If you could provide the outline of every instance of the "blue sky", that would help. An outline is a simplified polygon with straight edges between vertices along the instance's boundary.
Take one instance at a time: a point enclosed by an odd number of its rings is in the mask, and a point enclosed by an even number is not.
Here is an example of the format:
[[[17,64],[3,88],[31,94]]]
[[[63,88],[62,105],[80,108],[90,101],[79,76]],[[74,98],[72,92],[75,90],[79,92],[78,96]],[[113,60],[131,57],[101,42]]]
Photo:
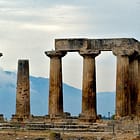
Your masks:
[[[0,52],[2,52],[4,56],[0,60],[0,66],[5,70],[16,71],[17,67],[17,60],[20,59],[25,59],[25,58],[30,60],[30,74],[36,76],[49,77],[49,58],[45,57],[44,51],[51,50],[54,48],[54,39],[57,38],[71,38],[69,37],[76,38],[80,37],[87,38],[96,38],[133,37],[140,41],[140,20],[139,16],[140,10],[140,0],[132,0],[134,1],[126,0],[108,0],[104,1],[98,0],[73,0],[69,1],[63,0],[0,0]],[[97,62],[97,91],[115,91],[115,72],[116,66],[115,64],[116,60],[111,53],[107,52],[98,56],[96,60]],[[63,76],[64,82],[76,87],[81,88],[82,83],[82,58],[79,54],[75,53],[68,53],[63,59],[63,70],[64,74]]]

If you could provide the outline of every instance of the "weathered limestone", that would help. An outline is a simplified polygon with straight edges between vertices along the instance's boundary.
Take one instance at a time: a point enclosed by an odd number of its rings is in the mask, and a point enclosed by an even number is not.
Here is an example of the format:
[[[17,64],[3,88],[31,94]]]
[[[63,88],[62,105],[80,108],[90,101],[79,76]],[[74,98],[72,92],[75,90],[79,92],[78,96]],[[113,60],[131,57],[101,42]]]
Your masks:
[[[71,38],[73,39],[55,39],[55,49],[58,51],[78,51],[90,49],[94,51],[94,50],[105,51],[112,51],[114,47],[115,48],[126,47],[129,49],[130,48],[137,48],[138,42],[136,39],[130,38],[120,38],[104,39],[87,39],[85,38],[75,39]]]
[[[81,117],[84,117],[86,119],[90,119],[95,120],[97,115],[96,106],[96,74],[95,69],[96,71],[95,66],[95,57],[101,52],[97,51],[84,51],[79,53],[81,54],[79,55],[83,56],[83,79],[82,96],[82,110]]]
[[[3,114],[0,114],[0,122],[4,122],[4,119]],[[0,58],[2,55],[2,53],[0,53]]]
[[[131,110],[130,115],[136,115],[137,113],[137,108],[138,104],[137,106],[138,91],[138,54],[136,51],[134,54],[129,57],[129,78],[130,94],[130,98],[131,104],[130,102]]]
[[[138,89],[137,102],[137,116],[139,116],[140,118],[140,56],[139,54],[138,61]]]
[[[55,39],[55,50],[58,51],[79,51],[81,49],[88,49],[89,44],[89,40],[87,39],[82,38],[80,39]]]
[[[0,123],[4,122],[5,120],[4,119],[4,115],[2,114],[0,114]]]
[[[19,60],[18,63],[18,67],[17,80],[17,84],[16,99],[16,118],[21,118],[25,119],[30,117],[30,88],[29,73],[29,64],[28,60]]]
[[[136,115],[136,113],[140,112],[140,83],[139,85],[140,78],[138,81],[138,75],[140,72],[138,72],[138,67],[140,67],[140,63],[138,66],[138,61],[135,57],[136,53],[140,52],[140,43],[136,39],[130,38],[123,38],[103,39],[88,39],[84,38],[79,39],[75,39],[71,38],[73,39],[56,39],[55,42],[55,49],[58,51],[72,51],[85,52],[89,50],[94,51],[113,51],[113,52],[117,57],[117,68],[116,99],[116,117],[119,117],[118,118],[130,115]],[[87,81],[88,82],[83,82],[83,91],[82,106],[82,115],[87,114],[95,114],[90,112],[93,112],[91,111],[87,111],[87,107],[90,110],[88,106],[90,104],[92,107],[92,104],[87,101],[89,99],[88,95],[84,94],[93,91],[93,86],[90,82],[90,80],[92,81],[86,74],[86,72],[83,72],[83,77],[83,81]],[[86,54],[84,57],[84,71],[90,71],[91,67],[90,68],[92,61],[91,56]],[[92,75],[94,73],[90,73],[89,76],[90,74]],[[83,98],[85,98],[86,97],[85,101],[84,99]]]
[[[122,48],[118,48],[120,49],[114,49],[113,52],[117,57],[117,69],[116,86],[116,118],[125,117],[123,116],[128,116],[130,113],[131,109],[130,105],[131,107],[130,98],[131,100],[130,95],[129,78],[129,56],[133,54],[134,52],[134,50],[132,49],[127,49],[129,50]]]
[[[90,41],[91,49],[95,50],[106,51],[111,51],[115,48],[120,48],[120,49],[124,47],[126,50],[129,49],[136,47],[138,45],[138,41],[136,39],[130,38],[114,38],[110,39],[90,39]]]
[[[61,58],[67,53],[63,52],[49,51],[50,52],[45,52],[45,53],[49,58],[50,56],[50,77],[49,94],[49,113],[50,117],[61,116],[63,115],[63,93],[62,76],[62,65]]]
[[[51,140],[61,140],[61,136],[60,133],[52,132],[51,131],[49,138]]]

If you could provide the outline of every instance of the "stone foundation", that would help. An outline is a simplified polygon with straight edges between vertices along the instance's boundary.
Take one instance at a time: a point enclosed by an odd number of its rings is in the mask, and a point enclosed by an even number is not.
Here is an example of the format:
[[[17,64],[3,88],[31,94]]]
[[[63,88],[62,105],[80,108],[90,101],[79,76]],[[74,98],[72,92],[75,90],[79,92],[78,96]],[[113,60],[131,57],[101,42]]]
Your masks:
[[[4,122],[5,120],[4,119],[4,115],[2,114],[0,114],[0,122]]]

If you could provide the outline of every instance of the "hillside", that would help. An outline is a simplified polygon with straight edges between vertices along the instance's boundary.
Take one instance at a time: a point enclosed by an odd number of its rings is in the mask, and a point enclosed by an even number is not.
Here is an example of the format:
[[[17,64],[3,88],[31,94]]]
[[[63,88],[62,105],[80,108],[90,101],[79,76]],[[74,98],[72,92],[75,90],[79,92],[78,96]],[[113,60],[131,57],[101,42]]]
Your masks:
[[[16,93],[16,74],[13,72],[3,71],[1,68],[0,71],[0,114],[4,114],[5,117],[9,119],[11,116],[11,115],[15,113]],[[31,113],[34,115],[46,115],[48,111],[48,91],[49,91],[48,87],[49,83],[49,79],[47,78],[39,77],[35,77],[31,76],[30,78],[31,98]],[[81,111],[81,102],[82,97],[81,90],[78,89],[73,87],[66,84],[63,85],[64,105],[64,110],[65,112],[69,112],[73,115],[78,115]],[[102,114],[104,116],[108,116],[108,112],[110,112],[111,115],[114,114],[115,108],[115,94],[112,92],[100,92],[102,93],[97,93],[97,108],[98,114]]]

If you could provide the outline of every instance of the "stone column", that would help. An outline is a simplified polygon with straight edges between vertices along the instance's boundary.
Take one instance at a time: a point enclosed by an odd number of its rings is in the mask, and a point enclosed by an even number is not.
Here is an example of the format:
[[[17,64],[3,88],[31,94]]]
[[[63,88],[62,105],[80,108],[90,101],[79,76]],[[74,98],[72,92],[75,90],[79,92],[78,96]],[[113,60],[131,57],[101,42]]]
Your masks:
[[[16,117],[19,118],[29,118],[30,114],[30,88],[29,73],[29,64],[28,60],[19,60],[18,63],[17,81],[16,97]]]
[[[86,119],[88,119],[95,120],[97,116],[96,107],[96,74],[95,69],[96,71],[95,66],[95,57],[101,52],[97,51],[84,51],[79,53],[81,54],[79,55],[83,56],[83,78],[82,95],[82,110],[81,117],[82,117]]]
[[[62,74],[62,65],[61,58],[67,53],[63,52],[49,51],[50,52],[45,52],[45,53],[49,58],[50,56],[50,76],[49,93],[49,113],[50,117],[55,117],[57,115],[61,115],[59,116],[63,115],[63,91]]]
[[[138,89],[137,102],[137,116],[139,116],[140,118],[140,56],[139,54],[138,61]]]
[[[4,122],[4,115],[2,114],[0,114],[0,122]],[[0,58],[2,55],[2,53],[0,53]]]
[[[138,91],[138,55],[139,54],[135,53],[133,55],[129,57],[129,76],[130,92],[130,97],[131,101],[130,106],[131,106],[131,110],[130,114],[136,116],[137,112],[137,107]]]
[[[117,69],[116,86],[116,118],[125,117],[123,116],[128,116],[130,113],[131,108],[130,105],[131,107],[130,100],[130,94],[129,77],[129,56],[133,54],[134,51],[130,49],[126,50],[119,48],[113,50],[114,55],[118,56],[117,57]]]

